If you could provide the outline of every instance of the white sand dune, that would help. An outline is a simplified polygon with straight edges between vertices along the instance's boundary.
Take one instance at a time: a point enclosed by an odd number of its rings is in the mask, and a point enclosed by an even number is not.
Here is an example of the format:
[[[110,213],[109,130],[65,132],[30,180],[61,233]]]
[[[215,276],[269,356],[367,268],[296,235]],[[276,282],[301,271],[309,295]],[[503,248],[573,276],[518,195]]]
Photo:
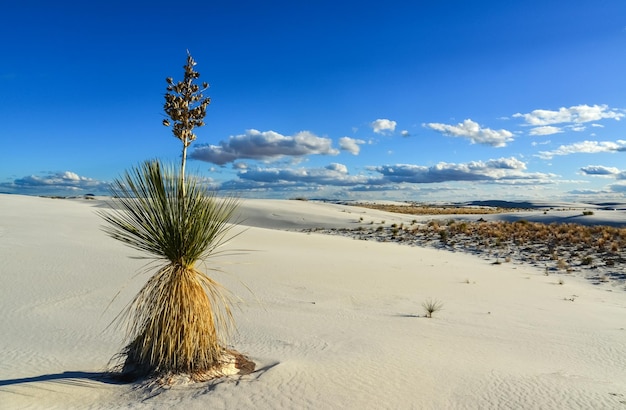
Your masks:
[[[243,232],[225,247],[226,254],[208,261],[207,268],[223,269],[214,276],[241,298],[236,316],[239,331],[232,343],[258,364],[255,374],[156,391],[137,385],[112,384],[99,378],[108,361],[121,348],[122,329],[107,327],[148,277],[139,272],[146,262],[128,257],[139,255],[104,235],[99,229],[101,222],[95,212],[101,201],[50,199],[0,194],[0,409],[100,408],[271,409],[574,409],[626,409],[626,290],[596,287],[582,278],[568,277],[563,286],[533,267],[510,263],[496,266],[471,255],[293,231],[305,227],[350,227],[369,220],[410,221],[413,217],[322,203],[298,201],[245,200],[242,205]],[[445,308],[430,319],[424,318],[421,303],[430,297],[443,302]]]

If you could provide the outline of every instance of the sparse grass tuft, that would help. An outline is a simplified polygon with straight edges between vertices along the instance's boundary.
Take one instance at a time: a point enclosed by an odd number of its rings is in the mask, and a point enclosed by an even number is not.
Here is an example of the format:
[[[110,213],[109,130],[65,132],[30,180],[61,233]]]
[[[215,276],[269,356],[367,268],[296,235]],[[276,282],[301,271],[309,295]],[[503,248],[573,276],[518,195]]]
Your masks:
[[[426,313],[426,317],[428,318],[432,318],[432,314],[439,311],[443,309],[443,303],[435,299],[427,299],[426,301],[422,303],[422,307],[423,307]]]

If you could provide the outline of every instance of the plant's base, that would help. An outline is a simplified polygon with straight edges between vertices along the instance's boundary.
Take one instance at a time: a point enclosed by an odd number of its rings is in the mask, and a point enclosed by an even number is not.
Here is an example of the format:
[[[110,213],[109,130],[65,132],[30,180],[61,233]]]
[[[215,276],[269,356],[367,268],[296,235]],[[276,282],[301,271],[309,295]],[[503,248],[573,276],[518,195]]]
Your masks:
[[[227,376],[244,375],[254,372],[256,365],[255,363],[242,354],[233,350],[230,350],[225,352],[220,361],[220,364],[209,370],[186,375],[191,379],[188,381],[197,382],[209,381],[211,380]]]
[[[174,372],[153,373],[143,376],[136,371],[130,370],[128,363],[120,373],[112,373],[111,377],[123,382],[135,382],[143,378],[150,385],[170,386],[198,382],[205,382],[228,376],[245,375],[254,372],[256,364],[244,355],[234,350],[226,350],[223,355],[218,364],[211,368],[206,370],[193,372],[182,372],[178,373]]]

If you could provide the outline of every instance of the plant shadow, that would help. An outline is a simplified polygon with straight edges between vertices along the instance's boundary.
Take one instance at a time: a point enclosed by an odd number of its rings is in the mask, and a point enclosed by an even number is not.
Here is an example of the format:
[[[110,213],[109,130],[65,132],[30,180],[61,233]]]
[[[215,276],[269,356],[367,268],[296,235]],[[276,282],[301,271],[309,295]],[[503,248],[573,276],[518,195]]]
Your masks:
[[[399,313],[397,314],[392,315],[396,317],[413,318],[419,318],[423,317],[423,315],[415,314],[410,314],[408,313],[406,314]]]
[[[54,382],[70,384],[80,384],[89,381],[115,385],[132,385],[141,386],[143,383],[135,378],[124,377],[122,373],[106,372],[65,371],[61,373],[46,374],[30,377],[0,380],[0,387],[13,386],[32,383],[43,382]],[[276,362],[257,369],[251,373],[253,380],[259,378],[265,373],[277,366],[280,362]],[[228,380],[234,381],[238,384],[242,378],[219,377],[209,383],[209,391],[213,389],[216,385]]]
[[[47,374],[37,376],[11,379],[0,380],[0,387],[39,382],[47,382],[51,381],[68,382],[79,380],[87,380],[110,384],[128,384],[128,382],[115,377],[113,374],[105,372],[95,372],[73,371],[66,371],[61,373]]]

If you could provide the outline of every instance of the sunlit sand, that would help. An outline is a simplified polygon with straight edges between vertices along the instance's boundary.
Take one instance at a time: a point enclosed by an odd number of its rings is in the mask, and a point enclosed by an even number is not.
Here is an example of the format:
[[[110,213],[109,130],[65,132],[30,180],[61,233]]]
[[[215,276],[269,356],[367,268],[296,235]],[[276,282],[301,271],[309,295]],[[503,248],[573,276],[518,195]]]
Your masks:
[[[494,257],[429,246],[405,246],[393,241],[362,241],[348,235],[329,235],[312,229],[354,229],[362,226],[427,224],[433,216],[414,216],[316,201],[244,200],[241,207],[241,227],[220,256],[208,261],[204,267],[239,298],[235,315],[238,331],[231,345],[256,362],[255,373],[223,378],[210,383],[180,384],[167,389],[141,384],[120,384],[103,376],[110,358],[121,349],[123,330],[109,325],[147,279],[145,259],[100,232],[101,221],[95,211],[106,205],[103,199],[54,199],[0,194],[0,246],[2,282],[0,296],[0,408],[216,408],[253,409],[336,408],[362,409],[595,408],[626,408],[626,291],[620,282],[595,283],[583,274],[547,272],[542,267],[514,258],[494,265]],[[524,219],[550,222],[581,215],[581,208],[560,211],[525,210]],[[585,220],[624,221],[624,211],[596,209]],[[441,302],[443,308],[427,319],[422,304],[429,299]],[[507,214],[493,214],[484,219],[505,218]]]

